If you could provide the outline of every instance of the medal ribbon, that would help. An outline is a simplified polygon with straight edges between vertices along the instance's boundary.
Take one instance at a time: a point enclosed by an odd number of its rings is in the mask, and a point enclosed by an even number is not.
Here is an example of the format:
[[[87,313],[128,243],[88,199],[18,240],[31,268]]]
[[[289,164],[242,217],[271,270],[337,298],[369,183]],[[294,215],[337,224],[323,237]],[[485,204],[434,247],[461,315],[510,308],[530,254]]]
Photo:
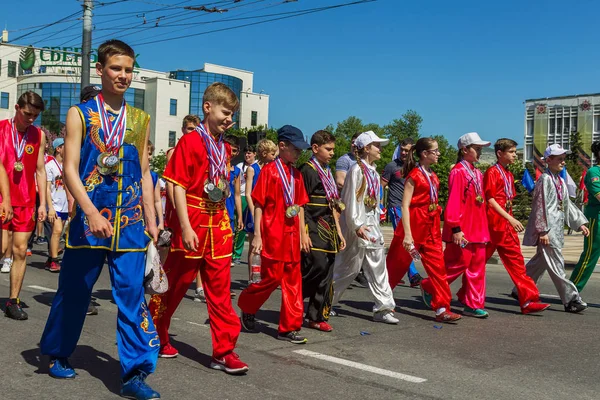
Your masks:
[[[466,161],[462,160],[461,163],[462,164],[464,168],[472,178],[475,186],[476,195],[479,196],[483,195],[482,194],[481,189],[481,185],[475,172],[471,169],[469,165]]]
[[[52,162],[53,160],[59,170],[61,177],[63,173],[62,172],[62,168],[55,158],[54,159],[53,157]]]
[[[320,179],[323,185],[326,195],[328,201],[335,199],[339,199],[339,194],[329,166],[327,166],[325,170],[316,159],[314,156],[308,161],[313,165],[317,171]]]
[[[209,178],[216,186],[220,177],[226,175],[226,154],[224,142],[221,136],[217,144],[213,137],[208,132],[205,126],[202,123],[196,127],[196,130],[200,135],[203,138],[208,155],[210,168],[209,169]]]
[[[377,198],[377,194],[379,193],[380,187],[380,183],[377,177],[376,171],[361,163],[363,166],[362,170],[366,180],[367,184],[367,194],[373,198]]]
[[[560,202],[563,200],[563,181],[561,177],[557,175],[556,180],[554,174],[549,171],[547,172],[549,172],[551,177],[552,177],[552,181],[554,185],[557,192],[557,196]]]
[[[500,173],[504,182],[504,190],[507,197],[507,201],[511,201],[512,200],[514,196],[511,183],[504,171],[502,166],[501,166],[497,163],[496,162],[496,167]]]
[[[293,206],[294,202],[294,173],[292,168],[290,168],[290,179],[288,183],[287,177],[280,158],[276,158],[275,162],[282,184],[284,195],[284,200],[287,207]]]
[[[431,202],[432,204],[436,204],[438,200],[438,193],[437,189],[434,184],[429,175],[421,165],[418,166],[420,167],[418,167],[427,180],[429,184],[430,190],[430,194]]]
[[[11,121],[11,124],[13,143],[16,155],[17,162],[20,162],[23,156],[26,144],[28,133],[28,128],[20,141],[19,141],[17,128],[13,118]]]
[[[96,101],[99,112],[101,127],[104,134],[104,142],[106,147],[106,151],[116,155],[123,143],[125,134],[127,117],[125,100],[123,99],[120,112],[112,123],[109,117],[109,114],[106,109],[104,99],[102,93],[101,93],[96,96]]]

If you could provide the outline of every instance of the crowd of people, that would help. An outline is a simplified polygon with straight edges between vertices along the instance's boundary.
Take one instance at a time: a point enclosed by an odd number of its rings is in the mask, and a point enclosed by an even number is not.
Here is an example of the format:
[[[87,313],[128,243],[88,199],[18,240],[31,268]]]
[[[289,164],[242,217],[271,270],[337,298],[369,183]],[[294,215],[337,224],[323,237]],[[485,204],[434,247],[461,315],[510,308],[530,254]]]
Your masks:
[[[301,129],[287,124],[278,130],[277,142],[265,139],[243,149],[244,161],[236,166],[230,162],[241,151],[237,138],[226,134],[240,105],[235,93],[221,82],[209,86],[203,96],[203,119],[190,115],[183,119],[181,140],[167,154],[168,163],[161,178],[148,167],[154,149],[149,140],[149,115],[125,103],[124,94],[131,83],[135,53],[126,43],[113,39],[99,46],[97,69],[103,87],[84,87],[80,102],[68,111],[65,137],[52,141],[53,156],[45,155],[45,135],[33,124],[46,105],[35,92],[24,92],[15,106],[15,118],[0,121],[0,210],[3,220],[2,250],[5,257],[1,272],[10,272],[10,294],[4,313],[15,321],[28,319],[18,299],[25,273],[28,242],[37,222],[47,221],[48,255],[46,270],[60,272],[57,289],[40,343],[41,353],[49,357],[49,375],[62,380],[77,377],[68,359],[76,347],[87,314],[98,313],[90,303],[92,290],[104,264],[108,263],[114,299],[118,307],[117,334],[123,397],[138,399],[161,398],[144,380],[155,370],[157,357],[173,358],[179,354],[169,339],[171,317],[195,280],[195,299],[207,303],[213,350],[210,368],[243,375],[250,369],[234,351],[241,330],[256,332],[256,314],[278,286],[282,296],[277,339],[296,344],[308,343],[300,328],[332,332],[342,296],[355,279],[371,290],[374,322],[399,324],[393,291],[407,273],[410,286],[420,288],[423,300],[439,322],[454,323],[464,315],[487,319],[485,262],[497,251],[514,285],[513,294],[523,314],[543,312],[550,304],[541,303],[536,283],[547,270],[568,312],[579,313],[587,307],[580,295],[598,259],[597,222],[600,205],[600,168],[593,167],[585,178],[591,196],[585,215],[570,201],[561,173],[567,151],[558,145],[550,145],[543,156],[548,168],[536,183],[531,216],[526,227],[513,217],[512,206],[516,191],[509,165],[517,161],[515,140],[501,138],[493,145],[498,162],[483,173],[475,167],[483,147],[492,145],[473,132],[459,137],[458,156],[448,180],[449,199],[443,211],[437,199],[441,183],[432,168],[439,156],[438,144],[433,138],[405,139],[398,144],[392,161],[379,176],[376,164],[389,141],[370,131],[354,134],[349,152],[338,159],[334,176],[329,165],[335,153],[336,139],[329,131],[315,131],[308,144]],[[168,246],[159,249],[169,287],[165,293],[152,295],[147,306],[144,287],[146,248],[166,232],[170,235]],[[584,253],[570,280],[566,278],[562,254],[564,224],[587,235]],[[237,299],[240,315],[234,310],[230,267],[240,264],[246,238],[248,242],[248,283]],[[388,187],[387,210],[395,232],[387,254],[380,224],[383,187]],[[537,246],[537,254],[525,265],[517,233],[525,231],[524,245]],[[456,296],[463,307],[461,313],[452,311],[450,284],[460,278],[462,284]],[[296,168],[299,157],[307,149],[311,159]],[[61,236],[66,229],[64,257],[59,261]],[[600,142],[591,149],[600,157]]]

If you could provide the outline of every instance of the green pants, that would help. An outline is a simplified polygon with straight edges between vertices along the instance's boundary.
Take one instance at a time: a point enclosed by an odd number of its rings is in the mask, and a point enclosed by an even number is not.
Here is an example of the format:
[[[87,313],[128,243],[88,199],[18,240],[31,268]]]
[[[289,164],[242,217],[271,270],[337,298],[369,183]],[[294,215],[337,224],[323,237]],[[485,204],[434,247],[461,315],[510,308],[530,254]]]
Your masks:
[[[236,231],[233,242],[233,259],[240,259],[242,255],[243,250],[246,237],[246,232],[245,227],[242,230]],[[246,215],[247,209],[247,201],[245,196],[242,196],[241,201],[242,199],[242,216]]]
[[[591,276],[600,257],[600,229],[598,218],[590,218],[589,226],[590,234],[584,241],[584,249],[576,266],[569,279],[576,285],[577,289],[581,292]]]

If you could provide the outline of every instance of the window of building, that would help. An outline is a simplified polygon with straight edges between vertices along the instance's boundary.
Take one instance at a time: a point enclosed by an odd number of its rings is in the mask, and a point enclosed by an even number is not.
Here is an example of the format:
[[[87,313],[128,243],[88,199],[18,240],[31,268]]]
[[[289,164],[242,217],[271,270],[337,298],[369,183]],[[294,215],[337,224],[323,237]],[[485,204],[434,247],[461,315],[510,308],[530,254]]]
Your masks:
[[[8,109],[9,107],[9,93],[5,92],[1,92],[0,95],[0,108],[4,109]]]
[[[176,131],[169,131],[168,144],[169,147],[174,147],[176,144]]]
[[[251,126],[257,126],[257,117],[258,112],[256,111],[252,111],[251,114]]]
[[[177,115],[177,99],[170,99],[170,115],[175,116]]]
[[[17,64],[15,61],[8,61],[8,77],[11,77],[16,78]]]

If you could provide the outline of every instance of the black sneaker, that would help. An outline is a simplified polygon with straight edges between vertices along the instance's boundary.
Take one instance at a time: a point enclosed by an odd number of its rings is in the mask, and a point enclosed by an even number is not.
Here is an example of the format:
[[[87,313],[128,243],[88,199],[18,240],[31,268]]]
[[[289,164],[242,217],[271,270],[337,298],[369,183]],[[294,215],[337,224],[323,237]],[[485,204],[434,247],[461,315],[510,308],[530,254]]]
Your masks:
[[[512,292],[511,290],[510,297],[511,297],[516,300],[518,301],[519,300],[517,292],[513,290]]]
[[[587,304],[583,302],[583,301],[579,299],[580,300],[574,300],[569,303],[565,306],[565,311],[567,312],[574,313],[578,313],[583,311],[588,308]]]
[[[410,283],[410,287],[413,288],[417,287],[420,285],[423,278],[422,277],[419,273],[417,273],[414,275],[409,279]]]
[[[359,287],[366,288],[368,287],[368,282],[362,271],[356,276],[356,277],[353,283],[354,285]]]
[[[255,320],[255,314],[251,314],[245,313],[242,312],[241,323],[244,329],[249,332],[255,332],[256,327]]]
[[[87,309],[86,315],[98,315],[98,310],[96,306],[91,303],[88,306],[88,311]]]
[[[11,299],[7,301],[6,306],[5,312],[5,316],[15,320],[28,320],[28,314],[23,310],[19,298],[15,299]]]
[[[291,331],[293,332],[283,333],[279,333],[277,339],[280,340],[284,340],[294,344],[303,344],[307,343],[307,338],[304,338],[306,337],[300,335],[298,331]]]

